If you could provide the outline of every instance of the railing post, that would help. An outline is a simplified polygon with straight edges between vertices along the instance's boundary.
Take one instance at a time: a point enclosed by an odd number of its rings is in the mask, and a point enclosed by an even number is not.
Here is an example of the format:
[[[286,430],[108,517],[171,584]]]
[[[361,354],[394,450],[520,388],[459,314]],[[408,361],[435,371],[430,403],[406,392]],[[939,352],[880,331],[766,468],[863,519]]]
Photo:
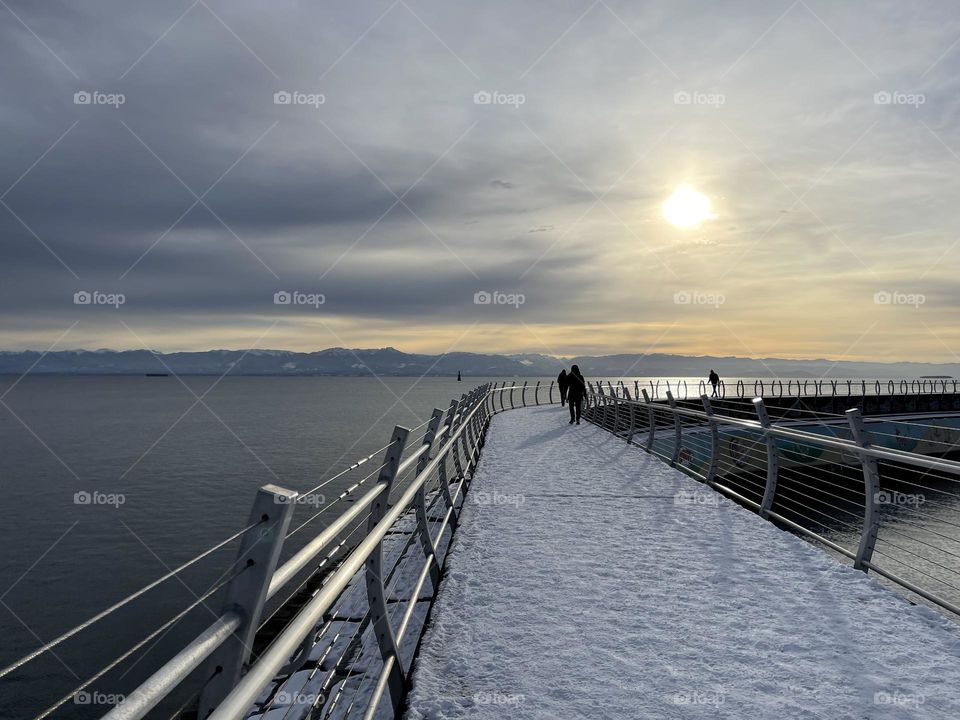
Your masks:
[[[656,421],[653,403],[652,403],[649,395],[646,389],[642,389],[642,394],[648,409],[649,431],[646,447],[646,451],[652,451],[655,437]]]
[[[549,403],[553,405],[553,395],[554,381],[551,381],[549,388]]]
[[[392,658],[387,682],[394,708],[400,706],[406,685],[405,676],[395,635],[387,609],[383,572],[383,541],[382,538],[367,560],[365,573],[367,596],[371,622],[383,662],[387,663]],[[384,465],[379,474],[378,483],[386,483],[386,490],[379,494],[372,506],[367,525],[368,535],[381,520],[389,507],[389,498],[409,433],[408,429],[396,425],[390,443],[385,454]]]
[[[464,448],[467,455],[466,464],[468,472],[472,474],[475,458],[479,451],[478,443],[476,438],[475,429],[475,416],[466,420],[463,434],[464,440]],[[465,414],[470,414],[474,407],[474,399],[472,393],[464,409]]]
[[[443,496],[445,504],[448,509],[454,507],[454,504],[447,475],[447,461],[445,457],[438,465],[438,474],[441,492]],[[438,442],[438,447],[444,447],[451,434],[453,420],[457,410],[458,404],[456,400],[452,400],[448,409],[444,424],[446,427]],[[455,510],[451,514],[451,527],[455,528],[457,524],[458,516]],[[455,447],[452,447],[448,454],[452,452],[455,457],[456,452]]]
[[[258,629],[270,582],[276,567],[293,512],[298,493],[268,483],[258,490],[250,515],[249,524],[260,523],[257,528],[246,533],[241,540],[234,569],[243,568],[229,584],[224,597],[223,612],[235,612],[242,618],[240,627],[208,657],[204,676],[209,679],[199,695],[199,717],[204,718],[211,713],[238,683],[251,656],[254,637]]]
[[[536,383],[535,390],[534,404],[538,406],[539,406],[539,392],[541,381],[538,380]]]
[[[854,569],[868,571],[864,564],[871,561],[878,534],[880,520],[878,502],[880,487],[878,464],[875,458],[861,454],[861,462],[864,476],[865,490],[864,524],[860,542],[854,564]],[[864,428],[863,419],[860,410],[855,408],[845,411],[850,426],[854,442],[860,447],[865,449],[870,447],[870,439]]]
[[[775,439],[769,432],[771,424],[764,402],[762,398],[754,398],[753,402],[763,431],[767,452],[767,477],[763,496],[759,513],[763,518],[768,519],[773,506],[776,493],[779,471],[779,458]]]
[[[671,391],[667,389],[666,394],[673,416],[674,424],[674,445],[672,457],[670,463],[672,466],[676,466],[679,462],[682,440],[682,434],[680,417],[677,411],[676,401]]]
[[[454,440],[451,448],[454,464],[458,478],[463,478],[465,475],[459,454],[458,445],[462,439],[462,436]],[[457,405],[452,421],[451,434],[457,430],[462,422],[462,416],[464,412],[465,402],[466,395],[462,395],[460,401],[455,401]]]
[[[438,588],[440,580],[440,569],[435,557],[432,538],[427,514],[426,499],[426,483],[422,483],[418,489],[415,499],[415,504],[419,537],[424,555],[428,562],[433,560],[430,571],[432,584],[434,591]],[[422,443],[429,448],[418,460],[415,475],[418,476],[431,458],[432,447],[441,421],[443,417],[443,410],[435,408]]]
[[[636,419],[635,415],[636,407],[636,401],[630,400],[628,404],[629,410],[629,427],[626,439],[627,444],[631,444],[636,430]]]
[[[613,402],[613,420],[614,430],[613,428],[614,435],[618,435],[619,429],[620,405],[618,398],[614,395]]]
[[[705,482],[710,485],[715,480],[720,451],[719,440],[719,432],[718,425],[714,417],[714,413],[710,399],[707,394],[703,393],[701,397],[705,412],[708,417],[711,430],[711,453],[710,460]]]
[[[471,421],[471,425],[472,439],[474,443],[475,452],[478,462],[479,458],[479,454],[484,442],[483,427],[484,422],[482,410],[476,402],[472,407],[477,410]]]
[[[521,392],[521,399],[522,407],[526,407],[526,392],[528,381],[524,381]]]

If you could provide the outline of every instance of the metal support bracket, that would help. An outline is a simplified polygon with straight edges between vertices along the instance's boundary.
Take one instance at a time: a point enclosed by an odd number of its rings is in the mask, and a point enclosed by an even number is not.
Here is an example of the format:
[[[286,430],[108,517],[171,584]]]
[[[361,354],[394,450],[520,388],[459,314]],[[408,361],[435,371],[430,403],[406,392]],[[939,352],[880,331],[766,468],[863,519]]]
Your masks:
[[[199,702],[200,718],[211,713],[239,682],[250,659],[254,637],[259,626],[270,582],[277,565],[285,536],[289,527],[298,493],[269,483],[258,490],[250,515],[249,524],[259,523],[259,526],[244,535],[239,546],[235,569],[243,568],[229,584],[224,597],[223,612],[236,612],[242,619],[241,626],[208,657],[204,677],[210,678],[201,691]]]
[[[672,392],[668,390],[666,394],[667,399],[672,412],[674,424],[674,446],[670,464],[674,467],[678,465],[682,446],[682,431],[680,417],[677,411],[677,404]]]
[[[763,496],[759,513],[764,519],[768,519],[771,512],[776,494],[779,471],[779,456],[775,439],[769,432],[771,425],[768,413],[762,398],[753,398],[753,403],[762,427],[767,451],[767,477]]]
[[[704,409],[705,413],[708,417],[711,430],[711,454],[705,482],[709,484],[715,481],[720,451],[718,424],[714,417],[714,413],[710,399],[708,395],[704,393],[700,396]]]
[[[387,609],[383,573],[383,542],[382,538],[365,563],[365,573],[367,596],[373,632],[377,640],[381,656],[385,664],[391,661],[387,682],[394,707],[399,707],[407,685],[395,635]],[[398,426],[393,431],[391,442],[386,451],[383,465],[378,478],[378,483],[386,483],[386,490],[378,495],[371,508],[367,529],[368,535],[383,518],[389,506],[390,491],[396,476],[409,433],[408,429]]]
[[[855,569],[867,571],[863,563],[869,563],[872,558],[878,534],[880,518],[879,509],[880,480],[878,466],[876,459],[861,453],[861,462],[863,470],[865,489],[864,523],[859,546],[854,565]],[[869,435],[865,430],[862,415],[859,409],[850,409],[845,412],[852,432],[854,442],[862,448],[868,448],[871,443]]]

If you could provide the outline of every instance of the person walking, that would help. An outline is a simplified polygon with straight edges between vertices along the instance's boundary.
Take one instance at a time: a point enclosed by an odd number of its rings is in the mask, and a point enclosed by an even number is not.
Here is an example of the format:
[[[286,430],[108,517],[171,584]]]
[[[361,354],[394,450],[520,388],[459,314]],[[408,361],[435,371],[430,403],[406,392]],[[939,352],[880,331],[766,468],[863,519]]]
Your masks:
[[[557,381],[560,393],[561,406],[565,405],[569,386],[569,379],[565,369],[562,369],[558,376]]]
[[[713,390],[712,397],[719,397],[718,388],[720,382],[720,378],[718,374],[711,368],[708,378]]]
[[[570,419],[569,424],[580,424],[583,402],[586,395],[586,382],[577,365],[573,365],[570,372],[567,377],[568,381],[567,399],[570,413]]]

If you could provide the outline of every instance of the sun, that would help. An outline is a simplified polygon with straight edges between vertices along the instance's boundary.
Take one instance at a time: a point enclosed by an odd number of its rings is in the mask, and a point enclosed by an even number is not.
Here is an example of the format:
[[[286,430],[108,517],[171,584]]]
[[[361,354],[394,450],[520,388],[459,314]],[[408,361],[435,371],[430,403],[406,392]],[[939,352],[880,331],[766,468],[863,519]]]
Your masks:
[[[684,185],[677,188],[671,196],[663,203],[662,212],[665,219],[678,228],[692,228],[716,217],[711,208],[711,202],[709,198],[691,187]]]

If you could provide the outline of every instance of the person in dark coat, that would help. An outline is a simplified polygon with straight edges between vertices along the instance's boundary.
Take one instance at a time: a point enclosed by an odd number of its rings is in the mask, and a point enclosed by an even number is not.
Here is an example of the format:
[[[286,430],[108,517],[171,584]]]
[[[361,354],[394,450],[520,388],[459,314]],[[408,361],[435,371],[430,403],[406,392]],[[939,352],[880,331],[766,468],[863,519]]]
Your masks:
[[[570,413],[570,419],[569,424],[580,424],[581,415],[583,403],[586,395],[586,382],[577,365],[573,365],[570,372],[567,377],[569,383],[567,393],[567,397]]]
[[[565,405],[566,401],[569,384],[569,379],[565,369],[562,369],[558,377],[557,381],[560,393],[561,406]]]
[[[713,390],[712,397],[719,397],[718,388],[720,382],[720,378],[718,374],[712,369],[711,369],[708,377],[709,381],[712,386]]]

